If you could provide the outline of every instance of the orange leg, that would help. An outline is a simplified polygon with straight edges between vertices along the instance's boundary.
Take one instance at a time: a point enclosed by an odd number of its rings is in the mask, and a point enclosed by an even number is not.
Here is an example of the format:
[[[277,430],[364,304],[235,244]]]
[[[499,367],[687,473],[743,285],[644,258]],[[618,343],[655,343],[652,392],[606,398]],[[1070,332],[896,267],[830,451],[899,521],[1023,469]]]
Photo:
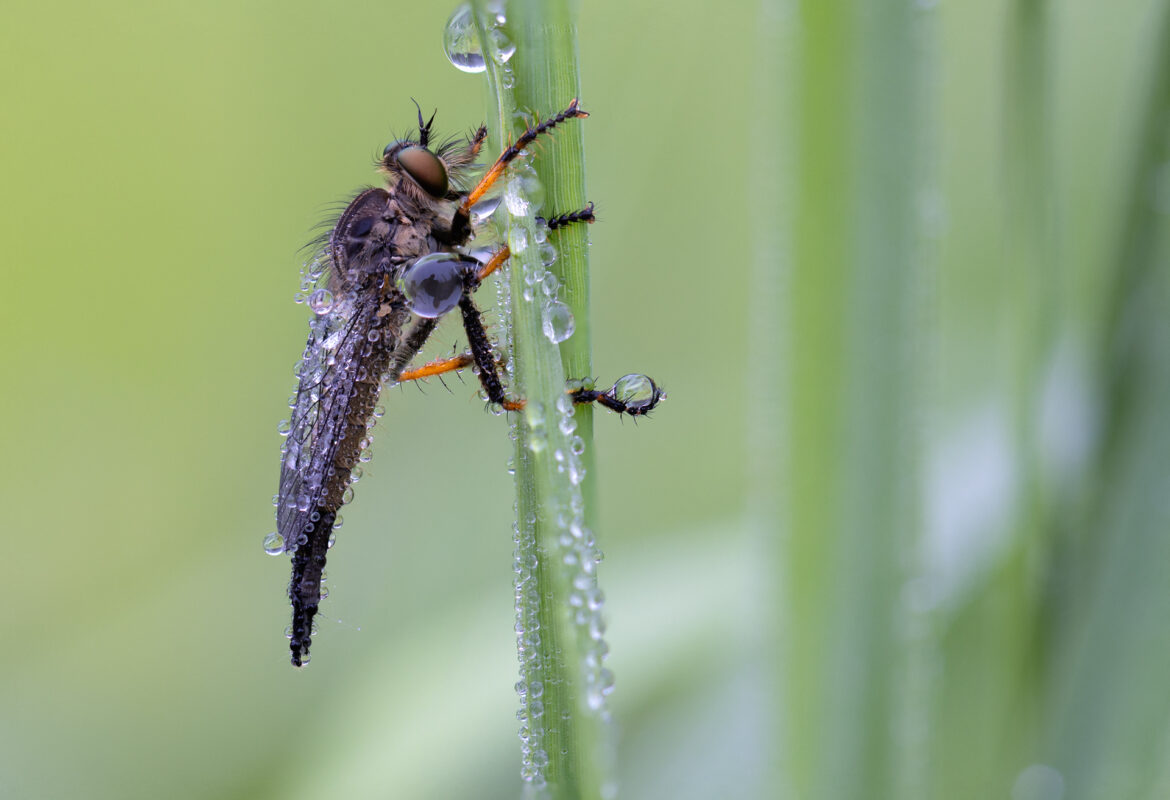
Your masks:
[[[473,357],[469,354],[463,354],[456,356],[436,360],[414,369],[403,371],[398,378],[398,382],[403,382],[428,378],[465,368],[473,363]]]
[[[506,244],[490,258],[488,262],[484,263],[477,272],[476,277],[477,282],[482,282],[485,278],[504,264],[510,256],[510,249]]]
[[[585,118],[589,114],[579,108],[578,101],[575,97],[567,109],[559,114],[534,127],[530,127],[511,145],[502,153],[484,175],[476,186],[464,200],[458,212],[463,217],[469,216],[470,209],[499,178],[511,161],[518,157],[521,151],[541,134],[550,130],[558,124],[572,118]]]
[[[420,367],[402,372],[399,378],[399,383],[432,377],[466,368],[474,363],[474,357],[469,352],[457,356],[435,360]],[[506,411],[517,411],[524,409],[525,403],[523,399],[513,400],[515,399],[506,398],[500,401],[500,406]]]

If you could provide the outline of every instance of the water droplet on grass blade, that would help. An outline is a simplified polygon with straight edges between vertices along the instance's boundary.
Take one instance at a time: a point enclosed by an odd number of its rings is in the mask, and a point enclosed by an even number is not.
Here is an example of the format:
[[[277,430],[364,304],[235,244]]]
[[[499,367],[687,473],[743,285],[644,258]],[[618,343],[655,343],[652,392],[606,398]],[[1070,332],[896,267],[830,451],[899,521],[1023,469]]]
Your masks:
[[[518,255],[524,251],[528,245],[528,238],[527,233],[524,228],[517,226],[510,229],[508,243],[512,254]]]
[[[476,29],[472,6],[466,2],[459,5],[448,20],[443,36],[443,49],[449,60],[456,68],[469,73],[479,73],[485,71],[486,65]],[[504,64],[511,58],[516,49],[514,44],[498,26],[503,22],[504,16],[501,10],[492,12],[492,26],[488,32],[494,46],[493,59],[500,64]]]
[[[549,340],[555,343],[563,342],[572,336],[575,329],[575,320],[572,312],[567,305],[558,301],[551,301],[545,305],[542,315],[542,322],[543,332]]]
[[[450,62],[459,70],[470,73],[479,73],[485,70],[486,66],[478,39],[473,16],[473,10],[470,4],[465,3],[458,6],[447,22],[443,36],[443,49]]]
[[[542,207],[544,200],[544,190],[535,170],[531,165],[526,164],[515,168],[505,187],[503,200],[510,213],[516,216],[526,216],[534,213]]]

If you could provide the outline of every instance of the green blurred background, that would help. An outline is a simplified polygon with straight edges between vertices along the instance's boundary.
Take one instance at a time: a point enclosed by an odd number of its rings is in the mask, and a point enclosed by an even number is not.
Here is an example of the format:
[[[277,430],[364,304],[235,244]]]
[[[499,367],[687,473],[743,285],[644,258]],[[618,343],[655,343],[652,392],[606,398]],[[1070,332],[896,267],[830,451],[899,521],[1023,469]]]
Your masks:
[[[623,797],[1170,797],[1164,3],[584,3],[579,18],[589,194],[601,221],[591,229],[594,364],[606,382],[627,372],[648,372],[670,392],[655,418],[637,424],[599,415],[596,434],[611,666]],[[374,458],[332,556],[312,668],[289,667],[285,641],[287,560],[267,557],[283,417],[308,310],[293,304],[301,251],[329,207],[372,180],[371,159],[413,120],[412,97],[460,134],[488,112],[481,78],[455,71],[439,48],[450,6],[417,3],[7,3],[0,32],[5,401],[0,419],[7,611],[0,622],[0,798],[517,797],[510,448],[504,421],[484,413],[472,381],[389,391]],[[857,367],[792,306],[807,275],[832,274],[833,238],[857,232],[851,215],[815,217],[859,165],[881,164],[893,130],[913,145],[891,161],[913,179],[861,182],[856,200],[907,210],[906,256],[889,288],[906,320],[883,357]],[[842,391],[894,404],[893,444],[862,446],[862,467],[841,467],[851,447],[816,444],[826,385],[815,369],[809,384],[795,362],[827,364]],[[876,588],[851,583],[856,563],[826,554],[806,594],[794,575],[819,540],[849,544],[814,524],[820,511],[857,501],[862,521],[883,530]],[[885,645],[818,645],[807,631],[844,631],[858,606],[890,611]],[[865,518],[865,492],[898,477],[902,512]],[[866,70],[893,59],[896,89],[864,91]],[[812,292],[824,298],[865,287],[851,272]],[[436,337],[447,350],[461,338],[452,323]]]

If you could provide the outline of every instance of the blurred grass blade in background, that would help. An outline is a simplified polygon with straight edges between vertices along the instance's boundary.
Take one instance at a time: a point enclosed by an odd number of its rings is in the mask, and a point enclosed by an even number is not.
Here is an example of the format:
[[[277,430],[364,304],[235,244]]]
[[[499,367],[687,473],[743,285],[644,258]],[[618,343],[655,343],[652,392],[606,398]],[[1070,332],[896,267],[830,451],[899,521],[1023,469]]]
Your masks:
[[[779,416],[782,436],[777,473],[785,482],[770,532],[780,544],[775,569],[779,578],[782,777],[796,797],[823,798],[898,797],[899,680],[906,665],[900,635],[904,553],[915,544],[914,486],[918,468],[916,341],[912,324],[918,290],[915,231],[921,142],[915,14],[911,4],[800,3],[794,70],[771,76],[775,82],[791,81],[792,118],[781,120],[778,146],[794,152],[779,162],[795,166],[795,173],[771,175],[777,186],[792,186],[781,228],[789,233],[790,264],[779,258],[782,251],[757,253],[756,264],[776,266],[758,277],[765,284],[779,282],[785,290],[778,306],[782,367],[770,411]],[[756,239],[767,249],[777,246],[762,235]],[[785,16],[765,4],[765,14]]]
[[[1149,798],[1170,796],[1170,691],[1170,595],[1167,571],[1170,560],[1170,414],[1170,244],[1167,238],[1167,170],[1170,148],[1170,3],[1154,5],[1155,23],[1144,32],[1148,46],[1138,49],[1134,122],[1113,247],[1106,251],[1100,269],[1109,279],[1109,296],[1099,350],[1102,405],[1102,435],[1082,513],[1068,526],[1053,595],[1056,600],[1046,726],[1047,752],[1063,776],[1067,798]]]

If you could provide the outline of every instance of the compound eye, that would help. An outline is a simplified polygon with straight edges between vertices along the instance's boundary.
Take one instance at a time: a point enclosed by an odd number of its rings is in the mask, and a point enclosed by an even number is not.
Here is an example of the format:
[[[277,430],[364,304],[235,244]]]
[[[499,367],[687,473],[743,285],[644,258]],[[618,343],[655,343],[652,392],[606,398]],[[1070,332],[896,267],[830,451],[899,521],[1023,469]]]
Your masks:
[[[424,147],[415,145],[406,147],[399,151],[396,157],[399,165],[422,189],[435,198],[442,198],[447,194],[448,188],[447,170],[440,159]]]
[[[412,311],[420,317],[433,318],[441,316],[454,308],[462,297],[463,279],[467,267],[460,257],[445,253],[433,253],[417,260],[405,272],[400,280],[400,286]]]
[[[384,148],[383,155],[383,159],[387,158],[395,148],[400,146],[401,142],[399,141],[395,141],[390,143]]]

